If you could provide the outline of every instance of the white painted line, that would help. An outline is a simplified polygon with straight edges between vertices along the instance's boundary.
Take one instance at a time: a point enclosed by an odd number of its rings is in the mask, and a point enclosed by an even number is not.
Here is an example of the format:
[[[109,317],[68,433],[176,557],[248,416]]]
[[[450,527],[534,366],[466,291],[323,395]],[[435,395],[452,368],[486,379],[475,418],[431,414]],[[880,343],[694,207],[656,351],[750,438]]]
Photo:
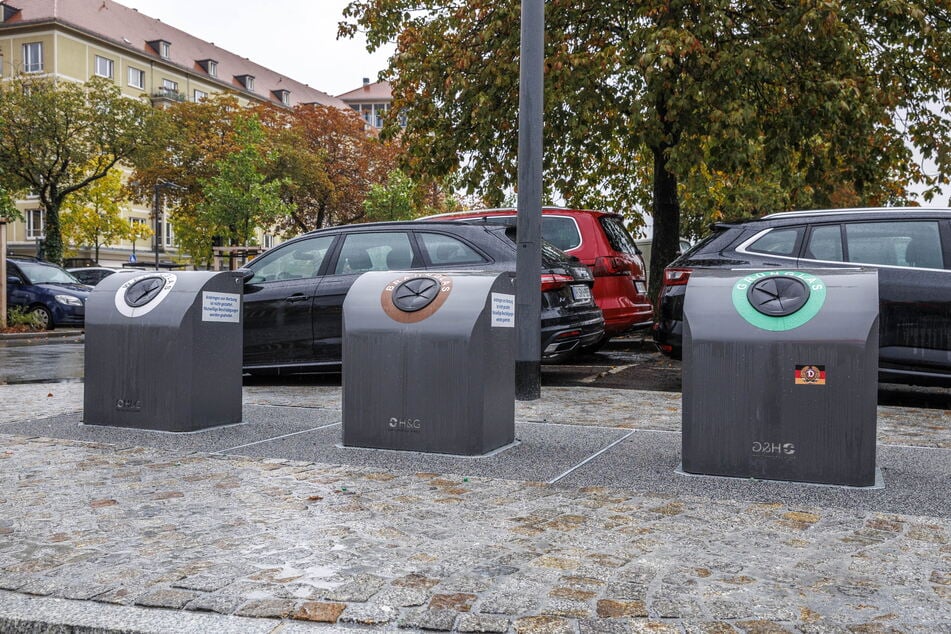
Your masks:
[[[272,437],[226,449],[219,450],[212,453],[224,453],[248,447],[273,441],[287,438],[340,425],[343,423],[341,422],[338,422],[329,424],[283,435],[275,437]]]
[[[548,481],[547,484],[553,484],[594,459],[601,455],[628,438],[636,432],[636,430],[632,430],[627,434],[602,449],[566,471],[560,475]]]
[[[636,366],[638,364],[630,364],[628,365],[614,366],[607,370],[596,374],[585,377],[579,380],[580,383],[589,384],[594,382],[601,378],[615,374]]]
[[[592,425],[567,423],[563,423],[552,421],[520,420],[515,420],[517,424],[557,426],[580,429],[592,429],[599,430],[620,431],[631,430],[632,428],[628,427],[599,425]],[[680,430],[661,430],[642,428],[633,428],[633,431],[645,432],[672,433],[680,434]]]

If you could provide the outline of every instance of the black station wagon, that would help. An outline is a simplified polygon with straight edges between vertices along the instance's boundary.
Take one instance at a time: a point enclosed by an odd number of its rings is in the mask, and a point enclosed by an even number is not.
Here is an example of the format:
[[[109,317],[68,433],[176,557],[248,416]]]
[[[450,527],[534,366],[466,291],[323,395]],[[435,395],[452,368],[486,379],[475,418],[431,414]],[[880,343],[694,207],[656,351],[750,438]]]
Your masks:
[[[830,267],[853,266],[872,267],[878,270],[880,310],[879,377],[881,381],[924,385],[951,386],[951,209],[899,208],[802,211],[772,214],[755,221],[715,225],[712,234],[666,267],[658,317],[654,327],[655,340],[663,352],[678,359],[681,354],[683,303],[691,271],[700,268],[805,267]]]

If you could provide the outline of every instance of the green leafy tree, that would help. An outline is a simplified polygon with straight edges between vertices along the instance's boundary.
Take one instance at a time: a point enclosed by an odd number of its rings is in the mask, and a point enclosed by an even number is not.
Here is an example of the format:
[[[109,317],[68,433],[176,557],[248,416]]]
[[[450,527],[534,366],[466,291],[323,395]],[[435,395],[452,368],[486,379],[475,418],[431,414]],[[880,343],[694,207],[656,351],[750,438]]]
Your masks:
[[[146,100],[125,98],[111,81],[96,77],[83,84],[30,76],[18,76],[0,83],[0,184],[12,190],[26,189],[35,193],[46,212],[46,258],[54,262],[61,263],[63,248],[59,212],[67,197],[107,175],[117,163],[130,159],[155,136],[152,128],[153,110]]]
[[[247,245],[253,243],[255,229],[271,227],[279,218],[289,215],[294,208],[281,200],[280,191],[284,183],[280,180],[266,180],[267,157],[263,152],[264,130],[257,118],[251,116],[237,120],[235,134],[237,149],[215,163],[216,174],[199,182],[203,189],[204,198],[196,207],[199,226],[233,245]]]
[[[14,201],[18,196],[0,184],[0,219],[11,221],[22,219],[22,214],[16,206]]]
[[[414,203],[416,192],[415,183],[399,170],[391,171],[385,184],[375,184],[371,186],[364,203],[364,207],[368,217],[378,221],[389,220],[406,220],[415,217],[416,207]]]
[[[430,214],[452,211],[461,208],[459,201],[445,192],[443,188],[433,183],[422,183],[416,182],[399,169],[393,169],[388,175],[385,183],[371,185],[364,201],[365,217],[367,221],[408,220]]]
[[[128,206],[130,201],[123,187],[121,173],[116,169],[112,169],[104,176],[66,197],[61,208],[61,228],[64,242],[77,247],[85,245],[94,247],[95,259],[98,263],[100,246],[107,244],[113,244],[123,239],[131,239],[133,230],[129,222],[124,219],[121,214],[123,207]]]
[[[877,204],[904,199],[908,184],[922,180],[932,195],[951,173],[951,6],[944,0],[779,0],[771,2],[724,0],[550,0],[546,2],[545,191],[571,205],[596,206],[632,214],[648,209],[655,220],[650,286],[657,290],[662,269],[676,254],[683,208],[700,224],[706,218],[751,215],[794,205]],[[404,168],[410,176],[458,174],[465,188],[495,200],[516,184],[519,9],[518,0],[351,0],[339,33],[345,36],[364,30],[371,50],[393,40],[398,46],[386,76],[393,84],[394,111],[406,114]],[[913,159],[913,149],[936,163],[938,176],[924,176]],[[718,196],[703,193],[712,183]],[[385,133],[396,133],[394,121]]]

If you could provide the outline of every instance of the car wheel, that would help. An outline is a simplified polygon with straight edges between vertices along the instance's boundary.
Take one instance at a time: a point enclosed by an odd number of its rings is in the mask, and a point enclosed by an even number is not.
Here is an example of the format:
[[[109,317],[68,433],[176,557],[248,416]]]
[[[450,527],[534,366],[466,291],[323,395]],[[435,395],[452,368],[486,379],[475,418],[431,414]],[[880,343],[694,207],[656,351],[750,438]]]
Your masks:
[[[35,323],[43,330],[52,330],[54,327],[53,317],[49,309],[41,305],[37,305],[32,308],[30,312],[33,317]]]

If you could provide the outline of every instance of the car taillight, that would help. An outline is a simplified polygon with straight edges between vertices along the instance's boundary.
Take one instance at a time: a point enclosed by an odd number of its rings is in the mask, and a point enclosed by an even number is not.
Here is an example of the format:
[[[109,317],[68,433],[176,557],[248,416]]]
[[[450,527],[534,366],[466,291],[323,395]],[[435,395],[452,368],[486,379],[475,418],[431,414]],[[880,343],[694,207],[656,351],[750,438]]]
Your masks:
[[[664,272],[663,284],[669,286],[684,285],[688,282],[692,269],[686,268],[666,268]]]
[[[574,281],[571,276],[559,274],[543,274],[541,277],[541,291],[544,292],[560,289],[570,282]]]
[[[596,258],[594,263],[593,272],[596,277],[601,276],[626,275],[631,274],[631,265],[625,258],[614,256],[605,256]]]

